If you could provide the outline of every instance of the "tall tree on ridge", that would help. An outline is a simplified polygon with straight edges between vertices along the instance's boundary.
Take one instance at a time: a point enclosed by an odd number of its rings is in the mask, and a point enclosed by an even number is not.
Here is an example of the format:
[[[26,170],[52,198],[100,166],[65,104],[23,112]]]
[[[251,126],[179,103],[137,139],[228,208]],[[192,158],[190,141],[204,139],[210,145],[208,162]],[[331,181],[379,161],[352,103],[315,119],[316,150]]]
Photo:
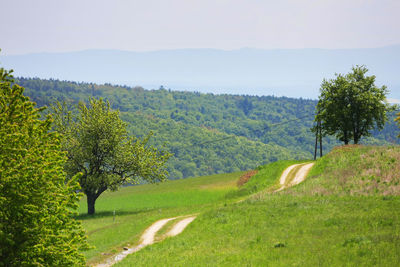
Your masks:
[[[334,135],[341,141],[347,144],[352,140],[356,145],[360,141],[361,137],[370,135],[370,131],[375,128],[382,129],[387,119],[386,113],[392,109],[385,99],[388,92],[386,86],[378,87],[375,84],[375,76],[366,76],[368,69],[363,66],[357,66],[352,68],[352,72],[345,75],[340,74],[336,74],[336,79],[328,80],[323,80],[320,91],[319,101],[316,107],[317,111],[315,121],[322,121],[322,126],[323,134]]]

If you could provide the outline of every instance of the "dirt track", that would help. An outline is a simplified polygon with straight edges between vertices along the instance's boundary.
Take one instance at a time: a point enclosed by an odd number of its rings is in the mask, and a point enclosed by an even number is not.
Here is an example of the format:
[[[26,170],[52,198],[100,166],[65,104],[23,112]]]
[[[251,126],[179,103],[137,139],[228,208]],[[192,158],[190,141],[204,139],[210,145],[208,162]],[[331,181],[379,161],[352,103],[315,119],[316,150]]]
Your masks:
[[[106,260],[106,262],[96,265],[98,267],[107,267],[111,266],[125,258],[128,255],[138,251],[146,246],[155,243],[155,236],[159,230],[163,228],[168,222],[183,217],[174,217],[172,218],[162,219],[157,221],[145,230],[142,235],[140,240],[140,244],[134,247],[128,248],[122,252]],[[182,219],[175,224],[172,228],[163,238],[171,237],[181,233],[197,216],[187,217]]]
[[[193,221],[196,217],[197,216],[193,216],[184,219],[175,224],[173,228],[165,235],[167,236],[174,236],[179,234]]]
[[[314,164],[315,163],[305,163],[301,164],[296,164],[292,165],[285,169],[280,178],[280,181],[281,187],[274,192],[276,192],[280,191],[291,186],[296,185],[300,183],[304,180]]]
[[[170,221],[175,220],[183,217],[174,217],[172,218],[162,219],[157,221],[147,228],[142,235],[140,244],[132,248],[128,248],[122,252],[115,256],[109,259],[104,263],[96,265],[98,267],[108,267],[120,261],[130,254],[138,251],[144,247],[153,244],[156,233],[166,225]],[[277,192],[294,185],[301,183],[306,177],[308,173],[314,164],[315,163],[304,163],[302,164],[296,164],[292,165],[285,169],[280,178],[281,187],[274,192]],[[182,219],[178,222],[165,234],[164,238],[174,236],[180,234],[197,216],[190,216]]]

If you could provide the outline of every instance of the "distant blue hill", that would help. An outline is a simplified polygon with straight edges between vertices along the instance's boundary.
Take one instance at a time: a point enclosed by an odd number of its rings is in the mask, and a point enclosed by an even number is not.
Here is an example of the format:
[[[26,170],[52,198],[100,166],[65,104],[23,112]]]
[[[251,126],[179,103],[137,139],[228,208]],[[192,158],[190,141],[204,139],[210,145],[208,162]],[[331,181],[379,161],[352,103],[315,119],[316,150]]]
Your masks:
[[[386,84],[391,92],[389,97],[400,99],[400,45],[369,49],[341,49],[337,50],[317,49],[278,49],[268,50],[247,48],[229,51],[210,49],[190,49],[166,50],[147,52],[133,52],[113,50],[88,50],[76,52],[60,53],[43,53],[12,56],[0,56],[0,65],[8,69],[15,68],[15,76],[50,78],[65,80],[117,84],[133,86],[139,85],[147,89],[157,89],[161,86],[175,90],[183,90],[205,92],[258,95],[271,95],[309,98],[316,99],[319,93],[319,87],[323,78],[333,78],[335,73],[348,73],[353,65],[366,65],[371,74],[377,75],[377,85]]]

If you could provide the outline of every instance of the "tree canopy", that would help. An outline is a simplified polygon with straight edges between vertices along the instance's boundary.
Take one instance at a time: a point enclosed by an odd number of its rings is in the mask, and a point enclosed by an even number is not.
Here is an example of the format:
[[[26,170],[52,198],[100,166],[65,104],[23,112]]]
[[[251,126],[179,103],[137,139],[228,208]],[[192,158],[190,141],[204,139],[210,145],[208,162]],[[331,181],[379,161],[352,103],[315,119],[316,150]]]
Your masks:
[[[120,118],[127,123],[127,129],[129,133],[141,138],[146,137],[151,130],[154,134],[148,144],[171,151],[174,155],[166,164],[170,179],[175,179],[252,169],[276,160],[313,158],[315,138],[309,130],[313,123],[317,101],[308,99],[298,99],[283,97],[263,96],[206,94],[187,91],[183,92],[172,90],[146,90],[140,87],[133,87],[104,84],[80,83],[50,79],[28,78],[19,78],[17,82],[26,88],[25,93],[40,105],[49,105],[55,101],[65,101],[71,109],[80,101],[87,101],[90,96],[102,97],[109,100],[112,108],[120,111]],[[389,120],[382,131],[372,130],[372,137],[362,139],[361,143],[381,145],[394,142],[399,144],[398,127],[394,120],[395,112],[388,113]],[[324,139],[324,150],[328,151],[340,143],[336,138],[327,135]]]
[[[167,152],[147,145],[150,135],[142,139],[127,135],[126,124],[119,117],[119,112],[111,109],[109,102],[99,99],[90,98],[88,105],[82,102],[78,103],[77,112],[73,113],[67,109],[66,105],[57,104],[53,109],[55,118],[55,130],[63,134],[63,148],[68,154],[68,160],[65,166],[68,177],[72,177],[78,173],[82,173],[79,180],[82,190],[87,195],[88,214],[95,214],[95,201],[106,190],[116,190],[122,185],[128,183],[134,183],[141,179],[151,182],[165,181],[167,173],[164,164],[171,155]]]
[[[50,131],[52,121],[50,117],[40,121],[40,109],[35,108],[35,104],[23,95],[24,88],[13,83],[13,78],[9,72],[0,67],[0,233],[0,266],[81,266],[85,265],[85,259],[79,250],[87,247],[85,234],[79,223],[72,216],[79,200],[79,196],[76,192],[80,188],[76,176],[71,176],[67,184],[65,181],[66,173],[62,170],[67,157],[61,150],[58,134]]]
[[[369,136],[372,129],[382,129],[387,119],[387,111],[392,110],[386,100],[386,96],[388,92],[386,86],[378,87],[375,84],[375,75],[367,76],[368,69],[363,66],[357,66],[352,68],[352,72],[345,75],[337,74],[335,79],[327,80],[324,79],[321,86],[319,100],[316,107],[317,113],[315,120],[322,121],[322,126],[323,134],[334,135],[341,141],[347,145],[351,139],[356,145],[360,140],[362,136]]]

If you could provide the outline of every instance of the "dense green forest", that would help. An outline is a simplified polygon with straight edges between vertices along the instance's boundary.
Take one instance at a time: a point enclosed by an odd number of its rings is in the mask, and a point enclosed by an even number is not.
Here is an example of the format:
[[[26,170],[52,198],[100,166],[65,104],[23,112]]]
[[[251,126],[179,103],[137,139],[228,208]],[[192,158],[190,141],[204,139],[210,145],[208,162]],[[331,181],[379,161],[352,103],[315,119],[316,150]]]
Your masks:
[[[91,97],[102,97],[109,100],[113,109],[119,109],[123,120],[127,122],[129,131],[136,136],[142,137],[153,132],[151,143],[159,148],[163,146],[175,155],[167,162],[171,179],[250,169],[263,164],[283,159],[309,159],[313,158],[315,138],[310,130],[313,124],[316,100],[296,99],[284,97],[264,96],[202,94],[195,92],[182,92],[167,90],[162,87],[157,90],[146,90],[140,87],[116,86],[109,84],[99,85],[95,84],[25,78],[18,78],[16,82],[27,89],[25,93],[40,106],[48,106],[55,101],[65,101],[71,106],[79,101],[86,101]],[[382,132],[374,131],[372,137],[365,138],[362,143],[373,144],[398,143],[398,129],[393,121],[396,114],[392,113],[389,117],[389,121]],[[330,137],[324,137],[323,142],[324,151],[327,152],[340,143]]]

